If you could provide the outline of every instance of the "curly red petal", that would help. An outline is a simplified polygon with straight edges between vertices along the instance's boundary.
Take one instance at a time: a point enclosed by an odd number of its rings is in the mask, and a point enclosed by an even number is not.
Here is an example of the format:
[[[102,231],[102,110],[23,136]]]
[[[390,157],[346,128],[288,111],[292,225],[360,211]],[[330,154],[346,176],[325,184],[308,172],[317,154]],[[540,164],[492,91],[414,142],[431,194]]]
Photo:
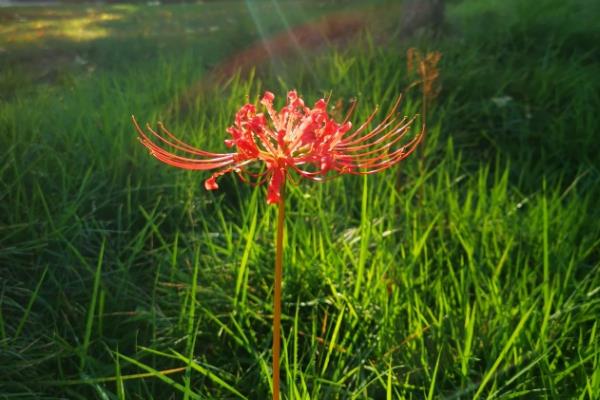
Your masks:
[[[293,169],[300,177],[316,181],[324,181],[343,174],[372,174],[391,167],[410,155],[420,143],[424,133],[424,123],[421,131],[407,143],[403,143],[403,139],[411,130],[415,118],[400,118],[396,112],[402,99],[398,98],[380,123],[372,129],[368,129],[377,114],[377,110],[370,114],[365,121],[353,130],[349,120],[355,109],[357,102],[353,102],[342,123],[337,122],[327,113],[328,99],[318,99],[310,109],[296,91],[287,92],[286,103],[279,111],[272,106],[276,95],[267,91],[259,101],[268,114],[259,113],[253,104],[244,104],[236,114],[233,125],[226,129],[231,138],[225,140],[225,145],[235,151],[228,153],[212,153],[186,144],[159,123],[159,133],[147,125],[148,135],[139,126],[133,117],[133,122],[141,141],[157,159],[175,167],[193,170],[217,170],[203,184],[208,191],[218,189],[217,179],[224,174],[235,171],[244,182],[258,185],[268,182],[267,193],[267,202],[272,204],[280,201],[282,188],[288,178],[288,171]],[[250,165],[257,162],[267,166],[260,173],[246,170]]]

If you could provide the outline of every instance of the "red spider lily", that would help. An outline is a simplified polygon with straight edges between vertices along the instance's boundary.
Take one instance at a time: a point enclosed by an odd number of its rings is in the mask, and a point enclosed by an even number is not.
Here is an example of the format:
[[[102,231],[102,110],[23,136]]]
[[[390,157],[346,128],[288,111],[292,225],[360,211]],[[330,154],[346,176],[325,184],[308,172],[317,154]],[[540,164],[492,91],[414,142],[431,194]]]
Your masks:
[[[159,123],[160,134],[147,124],[148,135],[141,129],[134,117],[132,118],[140,140],[156,158],[172,166],[190,170],[217,170],[205,182],[205,189],[210,190],[218,189],[216,178],[230,172],[235,172],[245,181],[247,176],[253,177],[258,185],[268,181],[268,191],[267,202],[271,204],[278,203],[281,198],[280,191],[291,171],[295,171],[301,177],[316,181],[342,174],[372,174],[391,167],[412,153],[423,137],[424,125],[419,134],[406,143],[400,143],[410,129],[416,117],[398,118],[396,111],[400,103],[400,97],[385,118],[371,130],[367,129],[377,113],[377,109],[355,130],[351,132],[352,124],[348,121],[354,110],[354,103],[342,124],[335,122],[327,113],[328,102],[324,99],[319,99],[312,108],[307,107],[295,91],[289,91],[286,103],[278,112],[273,107],[274,94],[266,91],[261,101],[268,114],[258,113],[254,104],[246,104],[237,112],[234,124],[226,130],[232,137],[224,142],[229,147],[235,147],[237,151],[230,153],[212,153],[191,146],[183,142]],[[262,161],[266,167],[263,172],[250,172],[250,166],[258,161]],[[165,146],[183,153],[182,155],[166,150]]]

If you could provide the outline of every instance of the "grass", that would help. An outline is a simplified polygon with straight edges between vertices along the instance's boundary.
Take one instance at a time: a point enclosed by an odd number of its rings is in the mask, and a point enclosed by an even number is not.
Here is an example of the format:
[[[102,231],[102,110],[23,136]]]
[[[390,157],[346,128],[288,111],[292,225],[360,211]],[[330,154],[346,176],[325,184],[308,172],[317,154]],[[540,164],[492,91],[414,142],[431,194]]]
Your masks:
[[[160,166],[137,142],[128,116],[134,112],[142,122],[160,119],[187,140],[211,149],[223,149],[223,133],[241,103],[256,100],[266,87],[279,94],[295,86],[309,102],[332,91],[334,98],[360,98],[356,120],[364,119],[375,105],[388,106],[405,81],[404,52],[411,45],[442,51],[443,91],[433,107],[423,158],[410,157],[399,168],[365,179],[346,177],[321,185],[305,182],[289,187],[283,298],[282,388],[285,399],[421,399],[598,398],[600,394],[600,230],[598,141],[600,92],[597,45],[599,9],[593,2],[545,0],[540,7],[517,1],[452,2],[447,8],[448,26],[437,40],[426,35],[380,47],[375,35],[343,49],[324,49],[311,56],[311,69],[299,62],[263,67],[253,78],[235,77],[225,86],[205,92],[186,112],[165,113],[170,104],[229,52],[252,41],[250,14],[232,1],[191,6],[66,8],[59,12],[122,14],[122,18],[92,22],[105,36],[76,41],[58,32],[43,40],[18,36],[10,13],[20,12],[30,18],[38,11],[4,11],[0,47],[6,50],[0,72],[0,398],[149,399],[261,399],[270,397],[270,341],[275,208],[265,205],[263,188],[254,189],[228,177],[217,192],[204,191],[203,175]],[[227,26],[227,18],[242,18],[241,27],[221,28],[210,37],[185,32],[184,16],[190,24]],[[288,18],[298,21],[336,8],[329,4],[303,15],[292,8]],[[60,54],[45,70],[36,62]],[[404,102],[407,114],[419,106],[415,99]],[[267,32],[285,28],[271,20]]]

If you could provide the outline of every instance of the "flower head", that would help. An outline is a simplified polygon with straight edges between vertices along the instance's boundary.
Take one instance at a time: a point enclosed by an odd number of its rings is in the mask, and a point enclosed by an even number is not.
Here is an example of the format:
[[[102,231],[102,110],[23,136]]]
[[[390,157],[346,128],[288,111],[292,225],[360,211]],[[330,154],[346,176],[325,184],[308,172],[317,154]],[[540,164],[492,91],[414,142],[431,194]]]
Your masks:
[[[217,178],[229,172],[235,172],[245,181],[250,177],[258,184],[268,182],[267,202],[271,204],[280,202],[282,186],[293,171],[301,177],[316,181],[342,174],[371,174],[391,167],[413,152],[423,136],[424,128],[408,142],[402,143],[403,139],[410,130],[415,118],[398,118],[396,111],[400,102],[400,97],[385,118],[372,130],[367,129],[377,113],[377,109],[354,130],[349,119],[354,109],[354,103],[345,120],[339,123],[333,120],[327,112],[328,101],[319,98],[312,108],[308,107],[295,91],[289,91],[285,105],[278,111],[273,107],[274,94],[266,91],[260,102],[267,113],[258,112],[254,104],[245,104],[236,114],[234,124],[227,129],[231,137],[225,141],[226,146],[236,151],[225,153],[208,152],[191,146],[183,142],[159,123],[160,133],[146,125],[148,133],[141,129],[134,117],[133,122],[141,141],[154,157],[172,166],[190,170],[216,170],[205,182],[205,189],[210,190],[218,189]],[[265,168],[256,171],[255,163],[264,164]]]

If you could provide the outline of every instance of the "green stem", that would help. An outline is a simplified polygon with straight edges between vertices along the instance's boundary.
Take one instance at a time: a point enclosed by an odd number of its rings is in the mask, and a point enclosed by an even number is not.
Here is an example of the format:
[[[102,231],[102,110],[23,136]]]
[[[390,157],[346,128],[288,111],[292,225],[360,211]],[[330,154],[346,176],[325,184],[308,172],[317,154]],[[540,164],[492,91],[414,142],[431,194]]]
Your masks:
[[[285,221],[285,182],[281,187],[281,196],[278,205],[278,214],[276,240],[276,254],[275,265],[273,309],[273,343],[272,347],[273,353],[273,400],[279,400],[280,396],[280,341],[281,319],[281,293],[282,275],[283,253],[283,237]]]

